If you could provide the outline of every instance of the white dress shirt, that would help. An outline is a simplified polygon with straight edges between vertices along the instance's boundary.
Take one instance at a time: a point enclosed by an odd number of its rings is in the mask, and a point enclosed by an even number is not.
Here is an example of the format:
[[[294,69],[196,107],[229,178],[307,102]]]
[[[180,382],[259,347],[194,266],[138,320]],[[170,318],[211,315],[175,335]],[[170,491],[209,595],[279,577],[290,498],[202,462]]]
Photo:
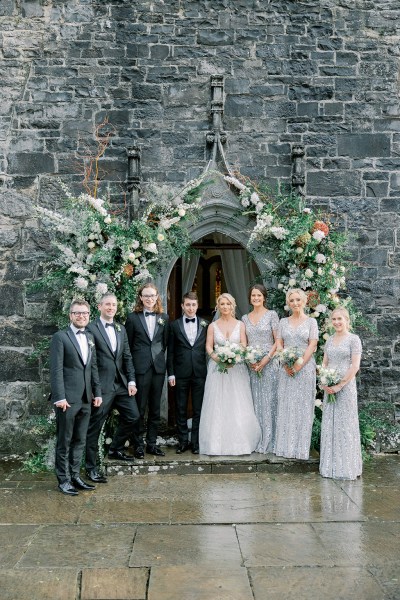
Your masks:
[[[192,347],[193,346],[195,342],[197,334],[197,319],[195,316],[195,321],[193,322],[186,322],[186,318],[191,318],[184,315],[183,316],[183,321],[185,332],[190,343]]]
[[[101,316],[100,320],[104,327],[110,341],[111,347],[114,353],[116,352],[117,346],[117,340],[116,336],[115,325],[113,322],[109,322],[105,321]],[[107,324],[112,324],[115,326],[113,327],[106,327]]]
[[[145,319],[147,327],[149,332],[149,336],[152,341],[153,338],[156,325],[156,321],[157,315],[150,315],[146,316],[146,311],[144,311]]]
[[[82,358],[85,365],[86,365],[88,358],[89,349],[88,346],[88,340],[86,334],[85,334],[83,329],[76,328],[75,326],[71,324],[70,327],[73,332],[75,335],[81,350]],[[82,333],[77,333],[77,332],[81,332]]]

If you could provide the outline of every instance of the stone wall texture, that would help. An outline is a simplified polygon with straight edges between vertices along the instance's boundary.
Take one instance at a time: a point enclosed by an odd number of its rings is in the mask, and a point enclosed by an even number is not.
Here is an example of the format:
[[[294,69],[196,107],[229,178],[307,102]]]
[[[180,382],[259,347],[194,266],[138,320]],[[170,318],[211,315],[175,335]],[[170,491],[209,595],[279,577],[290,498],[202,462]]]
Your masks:
[[[222,122],[227,135],[226,152],[229,162],[251,178],[268,180],[273,187],[291,183],[291,147],[298,143],[305,145],[305,191],[310,203],[328,209],[350,236],[351,254],[357,266],[352,277],[350,293],[377,330],[364,336],[365,351],[360,386],[361,401],[400,400],[399,230],[400,224],[400,104],[399,100],[400,8],[398,0],[189,0],[1,0],[0,11],[0,371],[0,450],[6,452],[21,448],[21,429],[28,415],[43,412],[48,392],[46,368],[28,358],[36,338],[52,333],[46,322],[46,306],[40,296],[25,288],[40,270],[40,262],[49,245],[32,212],[33,203],[54,207],[60,200],[59,176],[73,186],[81,180],[83,159],[95,151],[95,128],[107,118],[114,134],[101,166],[104,185],[118,202],[124,193],[127,170],[126,146],[140,145],[142,179],[179,184],[202,171],[210,156],[204,137],[210,128],[210,77],[215,73],[224,76],[225,108]]]

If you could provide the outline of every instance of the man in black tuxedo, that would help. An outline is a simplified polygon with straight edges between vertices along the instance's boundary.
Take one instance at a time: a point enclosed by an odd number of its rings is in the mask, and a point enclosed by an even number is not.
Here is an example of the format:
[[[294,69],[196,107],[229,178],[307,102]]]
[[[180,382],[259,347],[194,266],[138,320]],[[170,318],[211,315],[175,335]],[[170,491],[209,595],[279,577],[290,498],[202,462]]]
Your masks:
[[[158,456],[166,455],[156,444],[158,428],[160,421],[160,405],[166,370],[166,360],[165,356],[168,340],[168,315],[163,311],[157,288],[151,283],[145,283],[139,291],[138,298],[134,311],[128,315],[125,325],[127,333],[136,376],[137,392],[136,398],[140,414],[140,422],[135,427],[132,439],[135,450],[135,457],[140,459],[144,458],[143,436],[146,407],[148,408],[146,440],[146,452]]]
[[[171,323],[170,328],[168,350],[168,379],[170,386],[176,386],[176,419],[178,434],[178,447],[176,451],[179,454],[186,451],[189,447],[187,422],[188,402],[190,391],[192,402],[192,430],[191,434],[192,450],[194,454],[199,454],[199,443],[198,439],[200,418],[207,372],[205,343],[208,323],[197,318],[198,300],[196,292],[188,292],[183,296],[182,303],[183,316]]]
[[[119,413],[119,424],[108,453],[108,458],[127,461],[134,461],[133,457],[126,454],[124,450],[125,442],[130,439],[134,426],[138,421],[140,417],[136,401],[134,397],[137,391],[135,380],[135,371],[133,365],[125,327],[113,321],[118,307],[116,295],[107,292],[102,297],[98,306],[101,315],[93,322],[89,324],[88,329],[94,337],[96,348],[97,361],[103,401],[100,407],[92,407],[92,411],[87,434],[86,451],[86,471],[88,478],[95,482],[103,483],[107,481],[103,474],[99,473],[96,466],[99,436],[103,425],[112,408],[116,408]]]
[[[54,404],[56,415],[57,435],[55,461],[55,469],[61,492],[68,495],[78,495],[78,489],[87,490],[93,490],[95,486],[87,483],[80,478],[80,469],[90,416],[92,399],[94,395],[93,405],[98,407],[102,404],[101,392],[96,359],[96,350],[92,335],[85,329],[89,321],[90,309],[88,302],[80,300],[74,300],[70,307],[70,327],[54,334],[51,341],[50,358],[51,399]]]

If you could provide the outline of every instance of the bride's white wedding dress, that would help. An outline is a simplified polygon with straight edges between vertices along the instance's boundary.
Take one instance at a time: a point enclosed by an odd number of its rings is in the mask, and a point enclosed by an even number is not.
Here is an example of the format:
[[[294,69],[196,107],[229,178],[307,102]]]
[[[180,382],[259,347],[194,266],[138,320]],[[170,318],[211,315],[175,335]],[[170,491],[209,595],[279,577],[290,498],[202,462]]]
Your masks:
[[[257,446],[261,435],[260,427],[254,411],[248,371],[246,365],[241,363],[229,368],[227,374],[219,373],[216,361],[209,360],[208,369],[201,415],[199,434],[199,445],[201,454],[214,455],[242,455],[251,454]],[[225,344],[225,338],[215,322],[209,325],[214,328],[214,344],[221,345]],[[240,344],[240,323],[239,320],[228,340]]]

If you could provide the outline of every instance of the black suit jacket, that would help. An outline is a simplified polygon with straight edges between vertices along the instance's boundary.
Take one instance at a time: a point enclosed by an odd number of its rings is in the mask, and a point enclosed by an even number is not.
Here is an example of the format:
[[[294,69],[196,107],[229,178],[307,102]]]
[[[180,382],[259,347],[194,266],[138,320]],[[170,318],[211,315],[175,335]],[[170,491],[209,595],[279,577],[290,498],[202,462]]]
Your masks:
[[[74,333],[70,327],[66,329],[55,333],[52,338],[50,350],[50,368],[51,390],[51,400],[54,403],[60,400],[66,399],[69,404],[73,404],[83,399],[91,404],[92,396],[97,397],[101,396],[101,389],[98,372],[96,358],[96,351],[93,337],[90,333],[86,333],[89,351],[86,366],[83,361],[79,344]]]
[[[109,337],[100,319],[98,317],[94,322],[90,323],[87,328],[92,334],[95,340],[98,368],[102,392],[103,394],[113,392],[116,377],[117,373],[126,388],[129,381],[135,381],[135,371],[133,365],[125,326],[115,323],[115,329],[117,344],[115,355],[112,349]]]
[[[191,346],[186,334],[184,326],[183,317],[171,322],[170,327],[168,349],[168,375],[180,378],[198,377],[205,378],[207,374],[206,352],[205,348],[207,329],[208,323],[204,326],[199,323],[203,322],[197,316],[197,335],[193,346]]]
[[[153,340],[150,339],[143,312],[133,312],[128,315],[125,325],[131,353],[136,374],[144,374],[153,366],[156,372],[161,374],[166,372],[166,362],[165,353],[167,348],[168,342],[169,316],[165,313],[160,313],[156,318],[156,325],[154,333]]]

